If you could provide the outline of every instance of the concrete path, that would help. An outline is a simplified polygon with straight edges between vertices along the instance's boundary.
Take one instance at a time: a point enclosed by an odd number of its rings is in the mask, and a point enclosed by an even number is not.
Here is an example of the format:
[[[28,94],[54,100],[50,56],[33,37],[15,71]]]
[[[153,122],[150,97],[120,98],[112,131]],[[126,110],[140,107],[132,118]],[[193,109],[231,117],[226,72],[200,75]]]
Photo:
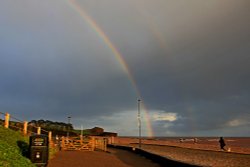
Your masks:
[[[87,151],[62,151],[58,152],[56,156],[51,160],[49,162],[48,167],[85,167],[83,166],[90,167],[159,167],[161,166],[143,157],[125,150],[115,149],[112,148],[108,149],[109,153],[100,151],[95,151],[91,152]]]

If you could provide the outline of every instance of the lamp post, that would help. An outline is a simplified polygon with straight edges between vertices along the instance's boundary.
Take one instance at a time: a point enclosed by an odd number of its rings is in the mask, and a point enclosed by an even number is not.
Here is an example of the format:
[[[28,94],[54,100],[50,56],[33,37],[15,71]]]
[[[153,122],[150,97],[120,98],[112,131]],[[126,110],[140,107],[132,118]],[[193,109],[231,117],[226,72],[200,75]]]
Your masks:
[[[139,148],[141,148],[141,117],[140,108],[140,104],[141,100],[139,98],[138,100],[138,123],[139,137]]]
[[[70,125],[70,121],[71,117],[69,115],[68,119],[68,123],[67,134],[67,138],[69,138],[69,133]]]

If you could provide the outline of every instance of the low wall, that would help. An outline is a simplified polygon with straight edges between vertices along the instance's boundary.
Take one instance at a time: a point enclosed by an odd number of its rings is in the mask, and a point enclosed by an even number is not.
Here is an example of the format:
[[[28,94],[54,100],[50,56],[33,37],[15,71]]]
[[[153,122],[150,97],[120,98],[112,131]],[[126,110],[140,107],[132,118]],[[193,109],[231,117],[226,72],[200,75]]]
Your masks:
[[[161,165],[161,166],[176,167],[199,167],[199,166],[191,164],[189,164],[182,162],[170,159],[159,155],[155,154],[149,152],[138,148],[127,146],[118,145],[108,144],[108,147],[120,149],[126,150],[140,155],[145,157],[146,158],[151,160]]]

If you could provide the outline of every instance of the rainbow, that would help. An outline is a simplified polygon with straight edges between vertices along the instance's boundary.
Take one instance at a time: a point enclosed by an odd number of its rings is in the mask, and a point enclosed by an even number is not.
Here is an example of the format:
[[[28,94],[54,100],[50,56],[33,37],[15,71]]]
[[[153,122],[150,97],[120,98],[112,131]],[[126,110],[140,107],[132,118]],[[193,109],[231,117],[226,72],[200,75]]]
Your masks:
[[[72,7],[72,9],[78,13],[83,19],[97,34],[111,50],[113,54],[121,66],[121,67],[128,77],[137,94],[138,98],[142,100],[141,94],[136,84],[135,80],[132,75],[131,71],[129,69],[128,65],[124,59],[122,55],[111,41],[109,38],[101,28],[85,11],[75,0],[66,0],[68,4]],[[154,136],[152,128],[151,123],[146,107],[144,103],[142,103],[141,108],[144,113],[145,117],[144,117],[146,122],[147,130],[148,137],[152,137]]]

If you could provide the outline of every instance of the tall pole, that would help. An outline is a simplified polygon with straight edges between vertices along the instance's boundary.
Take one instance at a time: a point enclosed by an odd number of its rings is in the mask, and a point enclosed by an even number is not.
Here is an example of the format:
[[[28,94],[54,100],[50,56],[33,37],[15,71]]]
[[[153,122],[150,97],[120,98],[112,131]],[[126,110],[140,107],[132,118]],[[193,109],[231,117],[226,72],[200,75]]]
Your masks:
[[[138,99],[138,121],[139,135],[139,148],[141,148],[141,117],[140,108],[140,104],[141,100],[139,99]]]
[[[67,138],[69,138],[69,133],[70,125],[70,121],[71,117],[68,117],[68,123],[67,134]]]

